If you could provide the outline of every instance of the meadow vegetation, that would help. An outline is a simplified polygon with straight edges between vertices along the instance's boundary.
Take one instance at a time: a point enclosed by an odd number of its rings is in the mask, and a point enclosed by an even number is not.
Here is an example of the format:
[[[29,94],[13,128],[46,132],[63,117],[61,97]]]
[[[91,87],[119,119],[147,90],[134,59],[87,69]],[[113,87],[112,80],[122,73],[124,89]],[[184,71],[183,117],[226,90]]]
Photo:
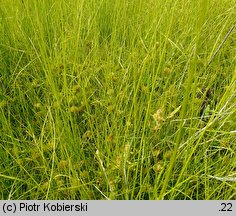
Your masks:
[[[207,199],[236,199],[236,46],[236,4],[234,0],[81,0],[0,0],[0,185],[1,199]]]

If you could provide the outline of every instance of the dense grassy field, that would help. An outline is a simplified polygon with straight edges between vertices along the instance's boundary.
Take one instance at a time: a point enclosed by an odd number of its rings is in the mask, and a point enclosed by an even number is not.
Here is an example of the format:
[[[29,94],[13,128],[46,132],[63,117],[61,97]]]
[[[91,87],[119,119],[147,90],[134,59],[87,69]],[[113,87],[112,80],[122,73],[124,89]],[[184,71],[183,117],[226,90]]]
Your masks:
[[[0,185],[1,199],[207,199],[236,199],[236,28],[234,29],[236,18],[236,0],[93,0],[0,0]]]

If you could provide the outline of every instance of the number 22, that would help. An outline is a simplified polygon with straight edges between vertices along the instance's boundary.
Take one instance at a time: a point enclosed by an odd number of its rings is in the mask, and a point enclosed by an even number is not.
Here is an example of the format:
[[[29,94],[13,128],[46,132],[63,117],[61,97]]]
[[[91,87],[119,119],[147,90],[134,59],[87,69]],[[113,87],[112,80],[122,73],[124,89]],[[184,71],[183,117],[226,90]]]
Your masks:
[[[232,211],[231,207],[232,209],[232,203],[221,203],[221,206],[223,206],[221,210],[222,211]]]

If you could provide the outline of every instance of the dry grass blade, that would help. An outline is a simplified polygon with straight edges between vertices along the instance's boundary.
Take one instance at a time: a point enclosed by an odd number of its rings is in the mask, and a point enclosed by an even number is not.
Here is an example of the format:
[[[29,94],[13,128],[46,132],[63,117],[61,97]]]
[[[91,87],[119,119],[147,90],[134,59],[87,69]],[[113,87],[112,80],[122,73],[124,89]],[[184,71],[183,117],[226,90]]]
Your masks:
[[[208,64],[206,65],[209,66],[211,64],[215,57],[218,53],[226,41],[227,40],[234,29],[235,27],[235,23],[230,29],[221,43],[211,58]]]

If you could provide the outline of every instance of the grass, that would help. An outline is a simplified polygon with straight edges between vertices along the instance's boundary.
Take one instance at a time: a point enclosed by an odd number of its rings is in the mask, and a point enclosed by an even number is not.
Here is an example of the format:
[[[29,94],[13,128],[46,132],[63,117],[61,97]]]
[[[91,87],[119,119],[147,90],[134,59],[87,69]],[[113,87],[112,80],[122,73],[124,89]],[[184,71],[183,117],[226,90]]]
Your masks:
[[[1,199],[162,199],[227,200],[236,198],[236,145],[236,81],[235,4],[233,0],[202,0],[198,1],[142,0],[131,1],[123,0],[112,1],[108,0],[97,1],[93,0],[81,1],[23,0],[19,1],[5,0],[0,3],[0,156],[0,183]]]

